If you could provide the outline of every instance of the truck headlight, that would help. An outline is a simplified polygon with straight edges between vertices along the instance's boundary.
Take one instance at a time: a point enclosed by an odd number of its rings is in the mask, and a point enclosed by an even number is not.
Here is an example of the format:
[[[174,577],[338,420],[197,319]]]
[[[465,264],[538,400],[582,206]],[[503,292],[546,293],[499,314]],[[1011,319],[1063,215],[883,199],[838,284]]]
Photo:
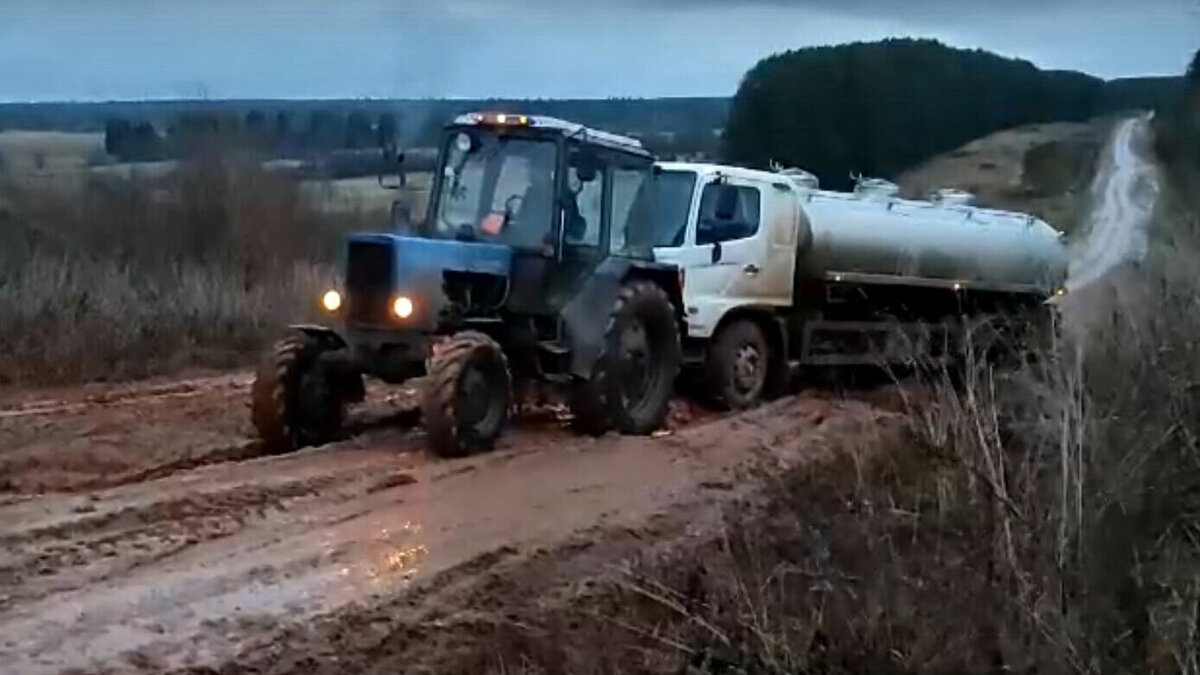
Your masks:
[[[396,297],[392,308],[395,315],[401,319],[405,319],[411,316],[414,311],[414,305],[411,299],[405,296]]]
[[[339,292],[335,290],[329,290],[322,296],[322,304],[325,309],[330,312],[336,312],[342,306],[342,298]]]

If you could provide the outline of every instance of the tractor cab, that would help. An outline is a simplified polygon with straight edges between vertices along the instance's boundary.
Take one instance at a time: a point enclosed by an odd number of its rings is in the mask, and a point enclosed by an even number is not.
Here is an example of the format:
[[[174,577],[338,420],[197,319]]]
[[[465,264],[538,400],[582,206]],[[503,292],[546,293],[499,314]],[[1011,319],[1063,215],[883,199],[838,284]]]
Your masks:
[[[649,199],[653,158],[638,141],[552,118],[498,113],[476,113],[460,116],[447,128],[427,213],[419,235],[432,240],[501,246],[510,252],[505,310],[523,314],[549,314],[559,311],[576,291],[579,283],[611,256],[648,261],[653,257],[647,234],[653,227],[648,208],[635,208],[636,202]]]
[[[638,141],[551,118],[520,115],[474,113],[460,116],[446,128],[425,219],[392,232],[351,235],[347,245],[344,307],[340,316],[348,329],[376,332],[394,330],[439,333],[453,331],[465,323],[499,320],[501,314],[550,315],[560,311],[578,291],[578,287],[610,257],[651,262],[652,254],[648,234],[653,228],[650,209],[637,204],[652,197],[649,185],[654,160]]]

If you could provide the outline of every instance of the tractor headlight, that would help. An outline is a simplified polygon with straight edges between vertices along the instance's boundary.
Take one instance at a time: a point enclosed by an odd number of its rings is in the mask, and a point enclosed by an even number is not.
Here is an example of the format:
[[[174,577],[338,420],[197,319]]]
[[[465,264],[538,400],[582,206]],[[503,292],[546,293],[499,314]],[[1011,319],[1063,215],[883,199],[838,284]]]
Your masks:
[[[405,319],[412,315],[414,311],[414,305],[411,299],[405,296],[399,296],[393,303],[393,312],[398,318]]]
[[[335,290],[329,290],[322,296],[322,304],[325,309],[330,312],[336,312],[342,306],[342,298],[339,292]]]

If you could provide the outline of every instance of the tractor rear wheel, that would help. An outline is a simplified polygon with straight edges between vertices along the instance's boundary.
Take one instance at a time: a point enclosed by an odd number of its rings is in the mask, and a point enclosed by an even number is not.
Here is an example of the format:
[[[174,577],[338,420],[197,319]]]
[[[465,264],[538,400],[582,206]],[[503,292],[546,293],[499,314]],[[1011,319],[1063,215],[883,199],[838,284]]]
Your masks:
[[[511,379],[506,358],[500,345],[488,335],[474,331],[465,331],[455,335],[438,348],[429,360],[427,381],[422,399],[422,415],[432,450],[441,456],[454,457],[491,449],[507,418],[511,393]]]
[[[252,388],[252,422],[269,453],[281,453],[313,445],[319,445],[336,440],[345,420],[347,397],[319,362],[320,355],[329,349],[318,340],[303,333],[293,333],[276,342],[260,364]]]
[[[603,351],[589,380],[576,380],[571,391],[571,405],[575,429],[583,433],[600,435],[614,428],[622,433],[644,435],[661,427],[666,417],[681,359],[679,330],[673,305],[661,287],[649,281],[637,280],[625,284],[620,290],[607,327]]]

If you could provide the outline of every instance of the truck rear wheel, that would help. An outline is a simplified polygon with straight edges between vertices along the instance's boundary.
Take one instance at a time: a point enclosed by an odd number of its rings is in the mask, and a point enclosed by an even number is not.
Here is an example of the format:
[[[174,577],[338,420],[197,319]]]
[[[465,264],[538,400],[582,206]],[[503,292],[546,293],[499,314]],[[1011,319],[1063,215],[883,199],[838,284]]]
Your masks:
[[[623,433],[643,435],[660,428],[665,420],[681,358],[678,326],[673,305],[665,292],[653,282],[639,280],[626,283],[620,290],[607,327],[603,352],[595,365],[591,379],[577,381],[570,395],[575,428],[584,433],[599,435],[613,428]]]
[[[506,358],[500,345],[488,335],[473,331],[466,331],[455,335],[439,348],[429,361],[429,370],[422,403],[422,415],[432,450],[441,456],[454,457],[491,449],[507,418],[511,393],[511,381]]]
[[[758,323],[742,318],[722,328],[712,343],[706,364],[708,385],[711,395],[719,407],[735,410],[743,410],[754,406],[762,399],[768,383],[771,365],[770,347]]]
[[[259,366],[252,388],[251,420],[268,452],[281,453],[313,445],[319,445],[336,440],[345,419],[346,399],[319,361],[320,355],[328,349],[318,340],[302,333],[295,333],[277,341]]]

